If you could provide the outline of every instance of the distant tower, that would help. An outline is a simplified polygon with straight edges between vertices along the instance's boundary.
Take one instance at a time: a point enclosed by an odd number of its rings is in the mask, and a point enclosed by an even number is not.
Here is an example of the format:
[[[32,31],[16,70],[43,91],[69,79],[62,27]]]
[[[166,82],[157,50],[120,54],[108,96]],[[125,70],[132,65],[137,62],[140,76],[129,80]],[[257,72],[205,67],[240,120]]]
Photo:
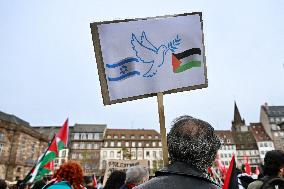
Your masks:
[[[245,125],[245,120],[241,118],[241,116],[238,109],[236,102],[234,102],[234,120],[232,121],[232,125],[231,130],[234,131],[242,131],[247,130],[246,126]]]

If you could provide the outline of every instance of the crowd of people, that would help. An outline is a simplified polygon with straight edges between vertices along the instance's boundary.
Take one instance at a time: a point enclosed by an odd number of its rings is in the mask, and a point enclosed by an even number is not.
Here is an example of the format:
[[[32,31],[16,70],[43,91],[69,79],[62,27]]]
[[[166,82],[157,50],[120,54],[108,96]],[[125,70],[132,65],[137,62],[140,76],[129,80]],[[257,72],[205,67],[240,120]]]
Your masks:
[[[168,141],[168,147],[170,164],[155,173],[155,177],[149,180],[149,172],[144,166],[134,166],[129,168],[126,172],[117,170],[111,173],[104,186],[94,183],[93,177],[84,177],[80,164],[75,161],[69,161],[64,164],[56,171],[51,179],[43,179],[36,182],[32,185],[19,184],[15,187],[9,187],[9,189],[86,189],[147,189],[166,189],[170,188],[179,189],[215,189],[223,187],[208,177],[208,167],[211,167],[215,159],[217,152],[221,145],[219,138],[215,135],[213,127],[208,123],[202,120],[194,118],[190,116],[182,116],[173,121],[172,127],[167,137]],[[284,151],[273,150],[266,153],[264,160],[263,171],[256,180],[251,178],[246,181],[240,176],[235,175],[237,180],[237,185],[230,185],[231,189],[269,189],[273,188],[284,189]],[[4,180],[0,180],[0,189],[8,189],[8,185]]]

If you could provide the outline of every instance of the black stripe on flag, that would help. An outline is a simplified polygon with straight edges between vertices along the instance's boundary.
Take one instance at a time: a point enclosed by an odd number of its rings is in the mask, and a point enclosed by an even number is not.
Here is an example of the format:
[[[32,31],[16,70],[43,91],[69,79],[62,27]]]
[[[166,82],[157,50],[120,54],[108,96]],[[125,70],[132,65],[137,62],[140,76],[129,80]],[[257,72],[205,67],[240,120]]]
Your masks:
[[[173,55],[178,59],[179,59],[179,60],[192,55],[197,54],[201,55],[201,49],[199,48],[193,48],[189,49],[180,53],[176,54]]]

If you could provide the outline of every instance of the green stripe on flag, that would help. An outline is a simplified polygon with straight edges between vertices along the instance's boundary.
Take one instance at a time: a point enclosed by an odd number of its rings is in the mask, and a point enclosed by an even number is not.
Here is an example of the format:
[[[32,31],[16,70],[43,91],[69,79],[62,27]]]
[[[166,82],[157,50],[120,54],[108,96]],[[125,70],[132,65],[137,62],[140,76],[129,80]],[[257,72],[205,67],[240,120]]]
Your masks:
[[[58,146],[58,151],[59,151],[65,148],[65,145],[62,140],[59,140],[57,144],[58,145],[57,148]]]
[[[192,60],[194,61],[190,61],[182,65],[175,70],[175,73],[179,73],[191,68],[196,67],[201,67],[201,61],[196,61]]]

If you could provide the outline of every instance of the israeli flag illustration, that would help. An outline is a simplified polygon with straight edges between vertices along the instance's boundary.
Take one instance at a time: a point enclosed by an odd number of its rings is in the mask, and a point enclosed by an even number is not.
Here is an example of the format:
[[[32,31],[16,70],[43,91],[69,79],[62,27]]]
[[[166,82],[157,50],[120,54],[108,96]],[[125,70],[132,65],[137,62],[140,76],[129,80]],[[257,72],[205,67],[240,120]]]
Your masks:
[[[106,64],[106,66],[108,73],[108,81],[119,81],[133,76],[140,75],[140,72],[138,71],[136,66],[135,65],[140,61],[136,58],[132,57],[128,57],[116,63],[112,64]]]

